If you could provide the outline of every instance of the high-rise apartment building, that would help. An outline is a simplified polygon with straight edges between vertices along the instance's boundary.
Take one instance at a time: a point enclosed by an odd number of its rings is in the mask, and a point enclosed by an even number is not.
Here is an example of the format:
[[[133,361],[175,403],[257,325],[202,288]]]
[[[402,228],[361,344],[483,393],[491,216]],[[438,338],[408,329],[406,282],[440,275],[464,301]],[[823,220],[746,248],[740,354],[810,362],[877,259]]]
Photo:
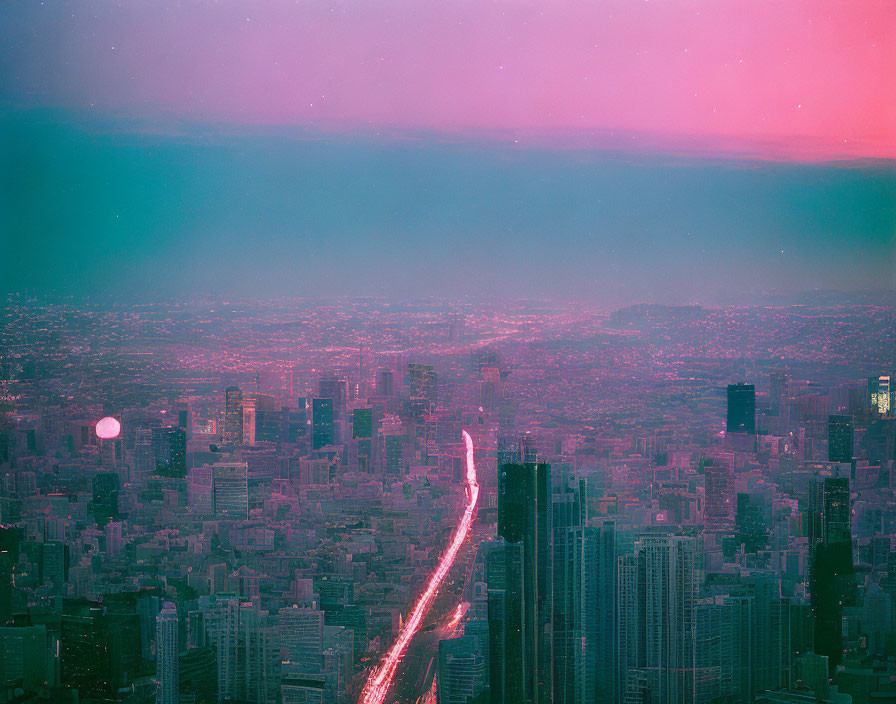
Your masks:
[[[156,704],[179,704],[179,660],[178,617],[176,607],[173,603],[167,601],[156,619],[156,675],[157,687]]]

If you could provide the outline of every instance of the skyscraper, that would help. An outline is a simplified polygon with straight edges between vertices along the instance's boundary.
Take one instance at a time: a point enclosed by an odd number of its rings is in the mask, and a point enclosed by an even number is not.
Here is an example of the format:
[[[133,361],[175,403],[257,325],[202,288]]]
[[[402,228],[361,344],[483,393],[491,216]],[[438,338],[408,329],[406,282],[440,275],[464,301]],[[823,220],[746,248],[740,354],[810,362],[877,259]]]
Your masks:
[[[851,462],[853,455],[853,427],[852,418],[847,415],[829,415],[828,430],[828,460],[834,462]]]
[[[332,411],[334,420],[341,420],[345,418],[347,407],[347,384],[345,380],[330,376],[319,380],[319,398],[324,399],[330,399],[332,402]]]
[[[152,432],[150,428],[138,428],[135,433],[134,464],[134,473],[131,477],[144,484],[152,475],[155,471],[155,460],[153,451],[152,436]]]
[[[357,408],[353,410],[352,433],[352,438],[364,438],[368,439],[373,437],[373,408]]]
[[[769,401],[771,414],[776,416],[780,415],[784,399],[787,392],[788,376],[782,372],[772,372],[770,375],[770,384]]]
[[[548,701],[551,689],[550,670],[551,654],[548,641],[548,627],[550,616],[551,563],[550,556],[550,466],[546,464],[501,464],[498,474],[498,535],[508,544],[522,548],[522,563],[521,628],[512,625],[517,613],[508,614],[509,625],[505,626],[505,642],[521,638],[523,688],[524,698],[534,703]],[[517,581],[508,577],[507,609],[515,610]]]
[[[582,617],[582,581],[584,508],[583,504],[584,480],[580,484],[571,473],[561,471],[555,474],[556,485],[553,489],[551,500],[551,549],[552,553],[551,584],[551,640],[552,701],[556,704],[576,704],[578,684],[582,667],[583,634]]]
[[[707,527],[716,528],[730,524],[734,518],[735,512],[734,489],[735,491],[733,461],[728,457],[706,459],[704,466],[705,514],[705,523]]]
[[[216,517],[244,520],[248,519],[248,468],[245,462],[230,462],[228,463],[218,463],[212,466],[212,511]]]
[[[441,640],[438,646],[438,663],[437,688],[438,704],[468,704],[483,692],[487,683],[486,661],[484,653],[480,649],[478,639],[470,635],[465,635],[460,637]]]
[[[156,704],[179,704],[179,664],[178,617],[175,605],[167,601],[156,619],[156,675],[157,687]]]
[[[878,378],[877,401],[877,410],[880,415],[889,415],[891,408],[891,377],[888,375],[883,375]]]
[[[182,428],[175,426],[151,428],[152,446],[155,463],[154,472],[159,475],[178,478],[186,475],[186,433]]]
[[[810,600],[814,625],[814,649],[816,653],[828,657],[832,668],[836,667],[842,659],[842,605],[851,595],[851,582],[853,570],[850,512],[849,479],[827,477],[814,480],[810,485],[808,498],[810,567],[809,573]]]
[[[303,674],[320,673],[322,666],[324,612],[316,608],[294,606],[279,610],[278,618],[281,646],[285,656],[285,661],[301,666]]]
[[[225,391],[225,411],[223,441],[227,443],[241,444],[243,440],[243,419],[242,408],[243,394],[239,387],[235,386],[230,386]]]
[[[751,384],[739,383],[727,386],[727,418],[726,429],[728,433],[736,433],[755,434],[755,386]]]
[[[616,625],[617,609],[617,564],[616,527],[614,521],[606,520],[595,526],[585,527],[583,532],[582,589],[582,674],[579,680],[579,701],[583,704],[597,704],[616,701],[617,691],[617,629]]]
[[[238,701],[250,704],[267,704],[278,700],[279,671],[281,662],[278,632],[268,612],[261,610],[259,600],[243,601],[231,597],[220,601],[207,600],[200,603],[209,642],[215,646],[217,657],[219,699],[225,701]]]
[[[695,634],[694,607],[697,594],[697,582],[695,565],[696,547],[694,539],[681,536],[648,536],[640,536],[636,543],[637,571],[635,606],[637,627],[636,667],[628,671],[626,699],[649,704],[688,704],[694,700],[694,670]],[[626,628],[631,631],[632,623]]]
[[[394,395],[394,372],[389,370],[381,370],[377,375],[375,392],[376,391],[376,396],[389,397]]]
[[[172,427],[168,433],[169,460],[167,476],[178,478],[183,478],[186,474],[186,432],[183,428],[177,427]]]
[[[334,401],[330,398],[314,398],[312,401],[312,449],[318,449],[333,444],[335,439],[334,414]]]
[[[94,518],[98,526],[102,527],[107,523],[118,519],[119,478],[118,474],[110,472],[102,472],[95,474],[92,480]]]
[[[514,704],[531,700],[526,694],[527,684],[531,678],[528,673],[532,669],[531,654],[525,659],[527,638],[524,603],[523,542],[509,542],[500,538],[486,554],[487,611],[489,640],[490,704]]]
[[[243,444],[251,446],[254,446],[256,441],[256,402],[255,398],[248,398],[243,400],[242,409],[242,432]]]

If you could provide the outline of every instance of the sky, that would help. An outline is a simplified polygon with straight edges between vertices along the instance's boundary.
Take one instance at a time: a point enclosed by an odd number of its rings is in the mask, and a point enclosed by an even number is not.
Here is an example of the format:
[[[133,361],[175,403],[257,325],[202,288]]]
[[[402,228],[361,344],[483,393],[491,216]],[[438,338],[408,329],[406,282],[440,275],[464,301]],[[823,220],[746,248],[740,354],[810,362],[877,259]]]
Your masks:
[[[0,288],[9,291],[117,292],[149,296],[211,292],[268,295],[530,295],[623,303],[643,300],[712,301],[741,293],[829,288],[896,289],[896,90],[896,5],[888,1],[726,0],[383,0],[376,2],[131,1],[8,2],[0,10]]]

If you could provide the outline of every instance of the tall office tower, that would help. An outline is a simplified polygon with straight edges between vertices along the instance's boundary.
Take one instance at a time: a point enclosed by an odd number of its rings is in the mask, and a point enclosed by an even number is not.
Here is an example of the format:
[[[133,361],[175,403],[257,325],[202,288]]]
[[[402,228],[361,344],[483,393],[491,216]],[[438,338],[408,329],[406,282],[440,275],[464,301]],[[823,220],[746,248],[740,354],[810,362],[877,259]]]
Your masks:
[[[867,382],[868,398],[871,412],[874,413],[878,412],[878,401],[879,381],[879,377],[869,377]]]
[[[735,487],[733,462],[727,457],[708,460],[704,467],[705,511],[705,523],[707,528],[718,528],[730,525],[735,517],[735,501],[734,497]]]
[[[795,650],[791,636],[791,625],[790,621],[791,605],[790,600],[781,594],[781,578],[778,574],[756,570],[745,574],[741,578],[751,602],[751,620],[749,637],[752,643],[750,658],[750,693],[787,687],[790,681],[791,654]],[[741,638],[746,628],[741,621]]]
[[[548,639],[550,615],[551,562],[550,557],[550,466],[546,464],[503,464],[498,470],[498,535],[508,543],[521,545],[523,561],[523,629],[522,658],[525,698],[536,704],[549,700],[551,690],[550,671],[551,654]]]
[[[890,383],[891,379],[889,375],[878,377],[877,406],[877,410],[880,415],[889,415],[891,408],[891,392]]]
[[[404,474],[404,461],[403,457],[406,438],[405,434],[386,434],[384,437],[384,473],[388,475],[396,476]]]
[[[139,620],[141,636],[140,654],[142,658],[152,661],[156,658],[153,649],[153,642],[155,635],[156,623],[156,619],[161,611],[161,606],[159,597],[155,596],[145,596],[137,599],[135,610]]]
[[[135,478],[141,483],[145,483],[152,475],[155,471],[155,461],[152,442],[152,432],[150,428],[138,428],[135,432],[134,467]]]
[[[582,586],[584,505],[582,500],[585,489],[584,480],[579,481],[570,473],[561,470],[553,475],[556,485],[552,487],[551,506],[551,548],[552,552],[551,629],[552,701],[556,704],[572,704],[576,702],[583,663]]]
[[[728,433],[736,433],[755,434],[755,386],[751,384],[739,383],[727,386],[727,418],[726,429]]]
[[[68,568],[67,547],[62,541],[46,541],[41,544],[41,562],[40,566],[43,584],[53,584],[52,594],[57,595],[64,595],[66,591]]]
[[[268,612],[261,610],[259,600],[241,601],[232,597],[224,600],[200,602],[208,640],[215,647],[217,656],[219,700],[244,702],[248,704],[267,704],[278,700],[281,656],[278,632]]]
[[[123,523],[119,521],[109,521],[104,528],[104,533],[106,554],[110,557],[114,557],[121,553],[123,546],[123,538],[122,531]]]
[[[694,699],[694,606],[697,593],[697,585],[695,565],[696,545],[694,539],[681,536],[650,536],[641,536],[636,543],[638,579],[637,588],[638,669],[645,676],[639,677],[636,673],[628,672],[626,699],[630,700],[648,693],[647,704],[690,704]]]
[[[377,396],[386,397],[390,397],[394,395],[394,372],[390,370],[380,370],[377,375],[375,391]]]
[[[753,671],[754,651],[762,644],[757,644],[754,631],[754,598],[750,596],[728,596],[722,601],[730,610],[729,648],[731,663],[731,685],[733,693],[737,694],[745,701],[753,701],[754,686]],[[782,685],[766,687],[766,689],[775,689]],[[782,645],[787,646],[789,641],[781,641]],[[786,655],[789,659],[789,648]],[[770,621],[762,621],[771,625]]]
[[[459,637],[440,640],[438,646],[437,697],[438,704],[467,704],[475,700],[485,689],[488,681],[485,654],[481,651],[479,640],[470,634]]]
[[[235,386],[230,386],[225,391],[225,406],[224,429],[222,438],[225,443],[241,444],[243,440],[243,417],[242,410],[243,394],[239,387]]]
[[[217,463],[212,466],[212,486],[211,493],[212,511],[216,517],[237,520],[247,520],[249,512],[248,489],[248,465],[244,462],[230,462],[228,463]]]
[[[417,363],[408,363],[408,388],[409,396],[413,398],[425,398],[434,404],[438,402],[438,376],[432,365],[421,364]]]
[[[769,512],[761,494],[738,492],[736,500],[736,517],[735,521],[737,545],[743,544],[747,553],[754,553],[766,547],[768,542],[768,528],[766,518]]]
[[[784,400],[786,396],[788,387],[788,376],[782,372],[772,372],[770,375],[770,410],[772,415],[780,415]]]
[[[247,398],[243,400],[242,409],[242,441],[244,445],[254,446],[256,442],[256,399],[252,398]]]
[[[93,504],[94,518],[98,526],[102,527],[110,521],[117,520],[119,516],[118,502],[119,494],[119,474],[110,472],[101,472],[94,475],[92,482]]]
[[[814,652],[827,657],[833,669],[841,662],[843,649],[841,629],[843,603],[851,596],[851,583],[853,572],[850,512],[849,479],[827,477],[815,479],[810,485],[808,498],[810,567],[809,574],[810,599],[814,626]]]
[[[178,478],[186,477],[186,432],[180,427],[169,428],[168,439],[168,454],[169,460],[167,472],[167,476]]]
[[[853,425],[851,415],[829,415],[828,432],[828,460],[834,462],[851,462],[853,455]]]
[[[47,627],[43,625],[4,627],[0,623],[0,680],[4,688],[17,689],[23,694],[10,697],[7,701],[32,699],[28,694],[36,694],[42,689],[46,689],[49,680],[54,679],[47,665],[48,657],[48,640]]]
[[[333,403],[333,399],[329,398],[314,398],[312,401],[312,449],[318,449],[333,444],[335,439],[335,433]]]
[[[179,704],[179,653],[178,630],[178,617],[175,605],[167,601],[156,619],[156,677],[157,685],[156,704]]]
[[[369,439],[373,437],[373,408],[357,408],[353,410],[352,433],[352,438],[364,438]]]
[[[185,431],[186,439],[188,440],[192,439],[193,431],[193,412],[192,403],[187,400],[183,400],[175,402],[176,422],[177,426],[181,428]]]
[[[182,428],[168,426],[151,428],[152,446],[155,463],[154,473],[169,477],[183,477],[186,473],[186,434]]]
[[[132,612],[116,612],[112,606],[79,599],[65,600],[63,604],[60,637],[60,675],[62,683],[78,690],[81,701],[88,700],[114,701],[119,691],[131,685],[138,675],[140,663],[140,623],[137,614]]]
[[[617,637],[616,620],[617,566],[616,527],[614,521],[606,520],[595,526],[584,527],[583,534],[582,587],[582,675],[579,679],[579,703],[584,704],[598,704],[617,701]]]
[[[330,399],[332,403],[333,420],[341,420],[346,417],[347,405],[347,384],[345,380],[331,376],[319,380],[319,398],[324,399]]]
[[[316,608],[294,606],[279,610],[278,619],[281,646],[284,654],[284,661],[301,666],[304,674],[320,673],[322,668],[324,612]]]
[[[486,555],[487,610],[489,641],[489,676],[491,704],[514,704],[530,701],[525,692],[532,663],[524,658],[527,635],[524,608],[524,562],[522,541],[511,543],[499,538]]]

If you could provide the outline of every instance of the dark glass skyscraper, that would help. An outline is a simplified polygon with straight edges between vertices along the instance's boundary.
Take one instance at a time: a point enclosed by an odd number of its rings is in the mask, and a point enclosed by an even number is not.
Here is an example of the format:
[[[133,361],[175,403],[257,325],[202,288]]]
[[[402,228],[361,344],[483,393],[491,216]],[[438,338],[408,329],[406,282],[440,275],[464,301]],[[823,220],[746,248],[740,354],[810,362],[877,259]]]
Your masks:
[[[353,410],[352,434],[353,438],[372,438],[373,434],[373,408],[357,408]]]
[[[578,680],[581,674],[583,636],[582,609],[582,578],[584,511],[583,496],[585,487],[584,480],[576,480],[575,475],[561,471],[551,496],[551,520],[552,524],[551,547],[551,635],[550,642],[551,646],[552,700],[555,704],[576,704],[578,695]]]
[[[853,427],[852,418],[847,415],[830,415],[828,426],[828,460],[834,462],[851,462],[853,455]]]
[[[728,433],[736,433],[755,434],[756,430],[755,421],[755,385],[739,383],[727,386],[727,418],[726,429]]]
[[[319,449],[322,447],[333,444],[335,437],[334,414],[334,401],[330,398],[314,398],[312,401],[312,449]]]
[[[817,479],[810,484],[808,497],[810,568],[809,580],[811,609],[813,614],[814,652],[828,657],[832,670],[841,662],[843,649],[842,636],[842,606],[851,596],[851,581],[853,572],[850,509],[849,480],[844,478],[825,477]]]
[[[93,509],[95,521],[101,527],[107,523],[118,519],[119,476],[115,473],[107,472],[96,473],[92,479]]]
[[[550,541],[551,537],[550,512],[550,466],[546,464],[501,464],[498,475],[498,535],[506,544],[522,547],[522,564],[521,627],[515,626],[517,596],[512,590],[520,586],[514,579],[509,582],[505,606],[514,610],[504,627],[504,643],[508,649],[503,658],[508,664],[518,638],[522,655],[520,662],[524,699],[520,700],[534,703],[549,701],[551,686],[550,651],[548,637],[551,579]],[[511,675],[505,672],[505,676],[509,681]],[[514,701],[505,697],[504,702]]]

